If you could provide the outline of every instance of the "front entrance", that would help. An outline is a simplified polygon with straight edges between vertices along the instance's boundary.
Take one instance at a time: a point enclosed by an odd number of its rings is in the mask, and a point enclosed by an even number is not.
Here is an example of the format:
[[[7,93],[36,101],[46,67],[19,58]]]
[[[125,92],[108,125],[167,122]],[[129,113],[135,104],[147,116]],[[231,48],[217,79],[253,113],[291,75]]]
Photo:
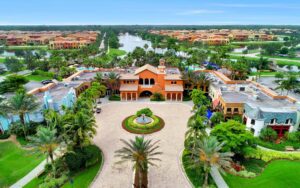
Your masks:
[[[152,96],[152,92],[148,91],[144,91],[140,93],[140,97],[148,98]]]
[[[290,126],[276,125],[274,126],[268,126],[277,132],[278,136],[279,137],[283,137],[285,133],[289,131]]]

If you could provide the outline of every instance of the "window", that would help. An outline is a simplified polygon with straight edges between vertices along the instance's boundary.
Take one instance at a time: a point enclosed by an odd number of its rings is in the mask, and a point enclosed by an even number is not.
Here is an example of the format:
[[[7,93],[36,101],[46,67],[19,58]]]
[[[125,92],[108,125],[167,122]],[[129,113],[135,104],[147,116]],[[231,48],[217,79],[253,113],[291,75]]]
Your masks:
[[[272,119],[271,120],[270,124],[276,124],[276,118]]]
[[[145,80],[145,85],[149,85],[149,79],[147,77]]]
[[[150,85],[155,85],[155,81],[152,77],[150,80]]]
[[[232,109],[231,108],[227,108],[227,113],[231,112],[229,113],[231,113]]]
[[[255,120],[253,119],[251,119],[251,125],[255,125]]]
[[[234,112],[237,113],[239,112],[239,109],[238,108],[234,108]]]
[[[240,87],[240,91],[245,91],[245,87]]]
[[[286,119],[285,125],[286,124],[291,124],[292,123],[292,119]]]
[[[141,77],[139,80],[139,85],[143,85],[143,79]]]
[[[177,84],[177,82],[175,81],[171,81],[171,84]]]

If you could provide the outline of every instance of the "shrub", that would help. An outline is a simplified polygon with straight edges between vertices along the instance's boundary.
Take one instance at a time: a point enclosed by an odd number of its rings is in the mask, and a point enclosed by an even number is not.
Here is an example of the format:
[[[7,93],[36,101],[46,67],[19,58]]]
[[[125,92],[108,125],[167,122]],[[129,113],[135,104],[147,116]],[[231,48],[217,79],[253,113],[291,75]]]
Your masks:
[[[6,139],[10,137],[10,135],[8,131],[6,131],[2,134],[0,134],[0,141],[2,139]]]
[[[79,171],[83,166],[84,162],[83,160],[84,160],[82,155],[81,152],[77,152],[73,153],[74,152],[65,154],[64,159],[65,157],[65,161],[70,171],[75,172]]]
[[[31,73],[33,75],[38,75],[50,77],[54,77],[54,73],[52,72],[48,72],[40,70],[36,70]]]
[[[119,95],[111,95],[113,96],[109,96],[109,100],[112,101],[120,101],[121,99]]]
[[[263,129],[262,129],[259,137],[263,140],[266,141],[271,142],[276,140],[278,135],[276,134],[278,133],[271,128],[265,128]]]
[[[279,159],[296,160],[300,160],[300,154],[299,152],[291,153],[286,153],[277,151],[265,150],[257,148],[257,149],[250,148],[246,148],[248,149],[246,156],[248,158],[253,158],[262,160],[266,162],[268,162],[272,160]]]
[[[136,116],[139,117],[143,114],[144,114],[149,117],[150,117],[154,114],[153,113],[149,108],[146,108],[142,109],[136,112]]]
[[[84,154],[85,167],[87,167],[91,166],[95,164],[99,161],[101,160],[101,152],[97,146],[93,145],[89,145],[89,146],[83,148]]]
[[[293,142],[300,142],[300,131],[298,131],[296,132],[288,133],[287,138],[288,141]]]
[[[153,101],[165,101],[165,99],[163,95],[161,93],[155,92],[156,93],[152,93],[154,94],[152,95],[150,100]]]

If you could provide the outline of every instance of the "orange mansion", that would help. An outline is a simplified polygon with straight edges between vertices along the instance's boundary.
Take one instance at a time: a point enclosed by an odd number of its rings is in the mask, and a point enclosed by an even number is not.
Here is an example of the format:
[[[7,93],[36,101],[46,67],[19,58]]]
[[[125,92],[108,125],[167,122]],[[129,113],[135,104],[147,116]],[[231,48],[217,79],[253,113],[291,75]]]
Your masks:
[[[155,67],[151,65],[147,64],[137,69],[132,73],[121,74],[120,77],[121,82],[120,89],[120,95],[122,101],[129,101],[136,100],[140,97],[148,97],[155,93],[160,93],[164,96],[166,100],[182,101],[183,97],[183,81],[181,78],[181,74],[178,68],[165,68],[165,62],[162,58],[158,67]]]

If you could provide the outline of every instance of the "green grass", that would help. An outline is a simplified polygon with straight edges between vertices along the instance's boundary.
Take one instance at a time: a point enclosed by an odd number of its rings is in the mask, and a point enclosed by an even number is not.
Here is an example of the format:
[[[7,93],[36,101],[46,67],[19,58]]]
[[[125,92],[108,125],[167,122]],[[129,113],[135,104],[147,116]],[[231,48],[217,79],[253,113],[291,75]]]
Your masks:
[[[195,188],[199,188],[202,187],[204,180],[204,175],[203,171],[199,166],[198,168],[192,167],[191,166],[192,161],[190,157],[186,151],[184,151],[182,157],[182,164],[185,172],[187,176],[191,182],[193,184]],[[210,175],[209,178],[209,184],[214,184],[214,182]]]
[[[265,161],[257,159],[254,159],[250,158],[252,159],[247,159],[242,162],[242,164],[246,169],[247,171],[256,173],[257,174],[261,173],[265,167],[266,163]]]
[[[4,142],[0,143],[0,170],[0,187],[7,187],[11,185],[16,182],[23,177],[38,165],[44,158],[43,156],[39,156],[36,154],[32,154],[30,151],[24,150],[13,143],[11,142]]]
[[[260,74],[263,78],[264,77],[271,76],[272,77],[273,75],[274,77],[277,72],[260,72]],[[259,74],[258,72],[252,72],[251,71],[250,76],[254,76]]]
[[[99,161],[94,165],[77,173],[72,176],[73,182],[73,186],[69,183],[71,182],[67,182],[61,187],[66,188],[88,188],[96,176],[102,165],[103,161],[102,151],[101,153],[101,156]],[[37,188],[43,181],[44,176],[45,178],[45,174],[39,177],[35,178],[26,185],[25,184],[24,188]]]
[[[286,66],[295,66],[300,67],[300,61],[298,62],[283,60],[278,60],[277,59],[276,64],[281,67]]]
[[[248,188],[254,188],[252,187],[259,188],[271,187],[274,188],[281,188],[285,187],[294,188],[300,187],[299,175],[300,173],[300,162],[298,161],[277,160],[270,163],[265,169],[262,173],[262,174],[254,178],[244,178],[228,174],[225,176],[223,176],[229,187],[234,188],[241,188],[239,187]]]
[[[165,124],[163,120],[159,117],[154,115],[152,116],[153,122],[150,123],[146,125],[139,124],[133,121],[135,120],[137,116],[133,115],[126,118],[122,123],[123,128],[129,132],[136,134],[148,134],[159,131],[163,128]]]
[[[291,58],[287,57],[275,56],[267,56],[265,55],[262,57],[267,58],[277,59],[288,60],[299,60],[300,63],[300,57]],[[259,56],[261,55],[256,55]]]
[[[126,54],[126,51],[112,48],[110,48],[109,51],[108,55],[112,57],[122,56]]]
[[[47,50],[48,48],[48,46],[46,45],[35,45],[33,46],[6,46],[5,49],[10,50],[14,50],[18,49],[16,50],[22,49],[26,50],[33,49],[43,49]]]
[[[0,57],[0,63],[4,63],[5,59],[4,57]]]
[[[93,166],[78,173],[73,176],[73,180],[74,180],[73,186],[68,182],[63,186],[61,187],[66,188],[74,188],[72,187],[88,188],[89,186],[92,182],[100,169],[102,165],[103,160],[101,160],[98,163]],[[102,155],[101,158],[102,159]]]
[[[231,44],[240,45],[255,44],[264,44],[273,43],[271,44],[276,43],[283,43],[283,41],[238,41],[236,42],[231,42]]]
[[[27,75],[26,78],[31,81],[35,81],[40,82],[44,80],[48,80],[53,78],[45,76],[39,75]]]
[[[281,151],[285,151],[285,147],[288,146],[292,146],[296,149],[299,149],[300,147],[300,143],[287,141],[282,141],[282,142],[278,144],[270,142],[262,141],[261,139],[257,139],[257,143],[262,146],[270,149]]]

